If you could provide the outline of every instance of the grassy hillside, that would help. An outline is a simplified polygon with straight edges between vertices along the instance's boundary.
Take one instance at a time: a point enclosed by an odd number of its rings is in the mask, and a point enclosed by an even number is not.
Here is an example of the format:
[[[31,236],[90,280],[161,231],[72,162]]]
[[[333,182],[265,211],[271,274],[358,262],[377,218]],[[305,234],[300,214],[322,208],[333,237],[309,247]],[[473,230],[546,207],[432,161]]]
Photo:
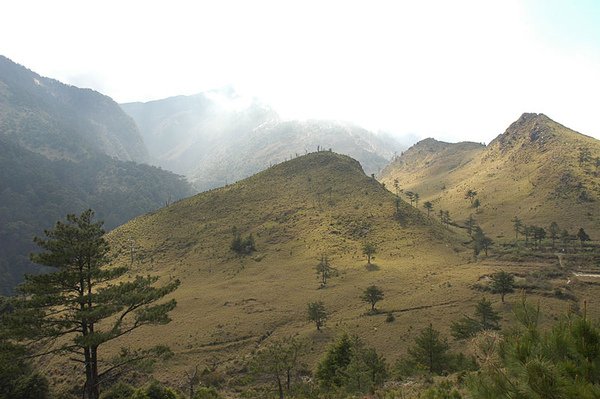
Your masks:
[[[460,285],[459,271],[456,266],[464,262],[461,244],[445,230],[405,203],[401,204],[402,224],[394,218],[395,208],[393,196],[376,181],[366,176],[357,162],[348,157],[320,151],[278,165],[236,184],[189,198],[158,212],[140,217],[110,233],[110,239],[114,247],[122,249],[120,262],[130,261],[131,239],[135,242],[135,272],[152,273],[181,278],[183,284],[176,294],[179,304],[173,316],[174,322],[165,328],[165,333],[150,332],[137,338],[142,342],[167,337],[168,342],[181,356],[182,364],[200,361],[215,352],[227,359],[248,351],[262,338],[272,333],[278,336],[299,333],[324,343],[344,328],[371,337],[375,344],[400,348],[404,338],[400,335],[389,341],[390,330],[384,321],[385,314],[366,318],[367,305],[358,299],[363,289],[372,284],[380,285],[387,296],[380,309],[397,310],[424,305],[435,305],[431,312],[441,314],[453,301],[464,300],[463,294],[454,295],[445,283],[450,279]],[[332,314],[327,331],[318,335],[314,326],[305,320],[307,302],[321,299]],[[253,233],[258,251],[251,256],[239,256],[229,249],[234,226],[244,235]],[[331,262],[340,272],[328,288],[320,289],[314,268],[321,254],[329,255]],[[378,247],[374,267],[368,269],[360,248],[365,241],[373,241]]]
[[[514,236],[511,220],[516,215],[527,224],[539,225],[547,228],[553,220],[573,234],[582,226],[595,239],[600,238],[600,165],[595,165],[600,155],[600,141],[573,131],[553,121],[543,114],[525,114],[486,147],[472,143],[449,144],[436,142],[429,139],[415,145],[381,172],[380,180],[393,190],[393,181],[397,179],[401,189],[420,193],[420,204],[431,200],[436,210],[449,210],[452,218],[460,224],[472,214],[483,229],[490,232],[497,238],[509,239]],[[481,205],[478,209],[471,206],[470,200],[464,197],[468,189],[476,191]],[[589,161],[580,162],[581,148],[589,149]]]
[[[155,376],[174,385],[179,384],[185,369],[215,361],[235,386],[243,375],[243,365],[252,351],[275,337],[298,335],[312,343],[305,361],[312,367],[328,344],[343,331],[358,334],[392,361],[405,353],[419,331],[432,322],[447,336],[451,322],[472,310],[472,306],[484,294],[471,288],[493,271],[513,268],[523,275],[555,263],[557,259],[536,262],[527,268],[505,259],[472,262],[472,250],[462,244],[467,238],[462,232],[449,230],[402,201],[396,216],[395,196],[363,172],[359,164],[350,158],[330,152],[319,152],[296,158],[232,185],[188,198],[158,211],[137,218],[111,232],[108,237],[117,254],[116,263],[133,265],[131,274],[159,274],[163,279],[180,278],[183,285],[173,294],[178,303],[169,325],[139,331],[118,344],[134,343],[138,345],[168,344],[176,356],[158,368]],[[567,280],[561,275],[537,294],[543,309],[555,316],[570,305],[552,294],[554,284],[564,286]],[[251,255],[239,256],[229,248],[234,226],[245,236],[252,233],[258,250]],[[307,302],[324,301],[331,318],[321,333],[306,318]],[[314,269],[321,255],[326,253],[340,273],[321,289]],[[360,300],[361,292],[371,284],[381,286],[386,298],[376,306],[381,313],[368,315],[369,305]],[[373,266],[368,266],[360,248],[366,242],[374,242],[378,248]],[[509,302],[502,306],[497,296],[491,298],[508,321],[513,297],[509,294]],[[583,285],[577,295],[592,296],[594,286]],[[387,312],[395,313],[396,322],[385,322]]]

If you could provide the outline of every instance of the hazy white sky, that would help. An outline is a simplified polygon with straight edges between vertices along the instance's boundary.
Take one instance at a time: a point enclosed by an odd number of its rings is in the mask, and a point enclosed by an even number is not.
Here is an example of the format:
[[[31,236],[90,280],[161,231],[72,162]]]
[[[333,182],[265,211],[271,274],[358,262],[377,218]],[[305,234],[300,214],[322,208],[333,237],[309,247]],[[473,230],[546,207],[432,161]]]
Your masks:
[[[288,118],[331,118],[356,122],[369,128],[438,139],[488,142],[524,112],[541,112],[573,129],[600,139],[600,0],[399,1],[255,0],[225,1],[66,1],[62,0],[44,1],[18,0],[3,3],[0,18],[0,53],[39,73],[77,86],[94,88],[120,102],[141,101],[193,93],[230,85],[243,95],[256,96]]]

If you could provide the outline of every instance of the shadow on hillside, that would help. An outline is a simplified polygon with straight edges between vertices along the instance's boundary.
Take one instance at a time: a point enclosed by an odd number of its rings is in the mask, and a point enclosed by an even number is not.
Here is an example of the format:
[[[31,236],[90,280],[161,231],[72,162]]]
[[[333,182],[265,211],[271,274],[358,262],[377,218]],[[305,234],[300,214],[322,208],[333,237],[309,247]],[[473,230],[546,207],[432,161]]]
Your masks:
[[[376,264],[373,263],[369,263],[365,265],[366,270],[369,271],[376,271],[380,270],[380,267]]]

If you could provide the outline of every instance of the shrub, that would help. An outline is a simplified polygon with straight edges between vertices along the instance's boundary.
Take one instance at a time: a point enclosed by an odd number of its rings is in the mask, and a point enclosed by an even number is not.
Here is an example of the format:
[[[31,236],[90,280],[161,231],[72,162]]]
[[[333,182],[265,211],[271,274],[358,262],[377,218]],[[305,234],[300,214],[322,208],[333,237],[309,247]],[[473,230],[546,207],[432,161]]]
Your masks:
[[[113,385],[107,390],[101,394],[100,399],[130,399],[133,395],[135,393],[135,389],[130,385],[123,382],[119,382]]]
[[[170,388],[166,387],[157,381],[153,381],[145,388],[141,390],[137,389],[132,398],[133,399],[179,399],[179,396]]]
[[[222,397],[215,388],[209,387],[202,387],[198,389],[194,395],[194,399],[222,399]]]

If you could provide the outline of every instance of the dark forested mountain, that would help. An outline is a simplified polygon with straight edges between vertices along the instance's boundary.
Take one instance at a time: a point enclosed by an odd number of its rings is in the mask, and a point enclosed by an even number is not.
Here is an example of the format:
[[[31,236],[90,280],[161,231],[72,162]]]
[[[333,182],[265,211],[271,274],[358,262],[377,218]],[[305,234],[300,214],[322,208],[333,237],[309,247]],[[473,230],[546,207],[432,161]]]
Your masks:
[[[0,55],[0,135],[9,137],[12,141],[32,151],[40,153],[50,158],[77,159],[93,153],[101,153],[121,160],[146,161],[148,155],[142,139],[134,122],[119,107],[111,98],[89,89],[83,89],[68,85],[39,75]]]
[[[24,273],[40,270],[29,262],[28,255],[34,248],[32,241],[33,235],[39,235],[68,213],[75,213],[90,208],[94,209],[109,229],[121,224],[134,217],[191,194],[191,188],[181,177],[155,167],[131,161],[147,159],[147,152],[134,122],[109,98],[93,91],[80,89],[40,76],[0,56],[0,293],[10,293],[15,284],[21,280]]]
[[[317,149],[317,146],[352,156],[358,160],[368,174],[376,172],[386,165],[395,152],[401,150],[401,145],[391,138],[375,134],[352,124],[329,121],[283,121],[274,110],[256,101],[245,101],[232,92],[224,90],[204,93],[191,96],[179,96],[151,102],[122,104],[122,108],[135,119],[148,146],[150,154],[156,164],[187,176],[199,190],[217,187],[241,179],[266,168],[270,165]]]

